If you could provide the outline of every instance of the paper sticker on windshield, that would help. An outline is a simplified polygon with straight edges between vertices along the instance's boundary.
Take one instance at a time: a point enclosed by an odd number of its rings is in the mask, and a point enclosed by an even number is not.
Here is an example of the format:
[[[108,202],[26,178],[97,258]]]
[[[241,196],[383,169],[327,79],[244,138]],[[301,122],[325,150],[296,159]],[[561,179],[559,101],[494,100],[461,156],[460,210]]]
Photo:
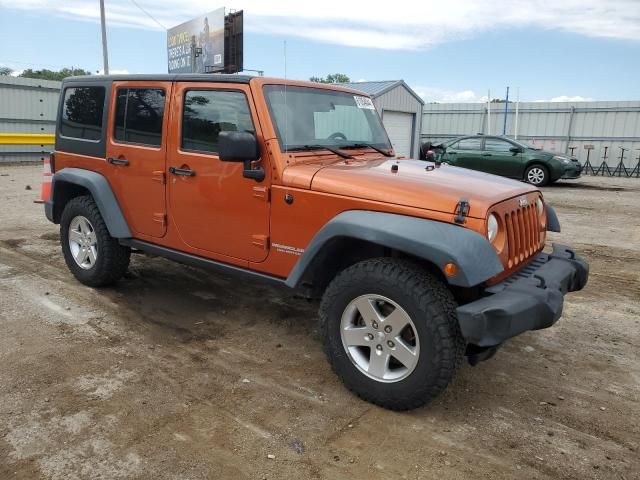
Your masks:
[[[374,110],[376,108],[375,107],[371,99],[368,97],[354,95],[354,99],[356,104],[358,108]]]

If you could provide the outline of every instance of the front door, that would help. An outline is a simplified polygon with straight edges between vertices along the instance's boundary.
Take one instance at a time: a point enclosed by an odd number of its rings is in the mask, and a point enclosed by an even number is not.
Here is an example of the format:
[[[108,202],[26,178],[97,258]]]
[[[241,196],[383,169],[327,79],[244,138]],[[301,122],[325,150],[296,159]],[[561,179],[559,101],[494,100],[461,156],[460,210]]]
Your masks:
[[[513,153],[510,149],[516,146],[512,143],[502,139],[487,137],[485,141],[483,156],[490,170],[485,170],[502,176],[521,179],[522,175],[521,169],[522,157],[521,153]]]
[[[167,102],[171,95],[172,82],[130,82],[113,82],[107,145],[107,176],[134,236],[163,237],[166,231],[165,171],[166,134],[169,110]]]
[[[269,169],[265,167],[267,178],[259,183],[252,179],[243,177],[243,163],[223,162],[218,157],[218,136],[220,131],[244,131],[254,133],[259,140],[262,136],[249,86],[222,84],[185,82],[175,84],[173,99],[173,125],[180,126],[172,130],[168,155],[168,177],[169,207],[171,217],[183,242],[193,248],[201,250],[200,254],[219,258],[226,257],[256,262],[265,259],[268,251],[269,219]]]

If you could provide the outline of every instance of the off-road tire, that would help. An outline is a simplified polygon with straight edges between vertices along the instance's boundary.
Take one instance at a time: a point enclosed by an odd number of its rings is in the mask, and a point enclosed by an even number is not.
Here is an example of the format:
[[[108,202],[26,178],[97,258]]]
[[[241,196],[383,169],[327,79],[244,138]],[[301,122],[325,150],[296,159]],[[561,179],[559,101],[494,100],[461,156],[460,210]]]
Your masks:
[[[533,164],[526,168],[524,177],[524,181],[533,185],[537,187],[541,187],[545,186],[549,184],[549,172],[548,168],[541,164]],[[538,169],[543,173],[543,177],[541,181],[537,183],[529,179],[530,174],[534,169]]]
[[[126,273],[130,260],[130,248],[120,245],[117,239],[111,237],[104,221],[96,204],[91,196],[81,196],[71,199],[66,205],[61,216],[60,229],[60,239],[63,253],[66,264],[77,280],[88,286],[95,287],[101,287],[111,285],[118,281]],[[90,269],[84,269],[78,265],[72,255],[68,240],[70,223],[76,216],[82,216],[89,220],[94,229],[96,235],[97,251],[96,262]]]
[[[416,264],[406,260],[387,258],[364,260],[344,270],[335,277],[326,290],[322,299],[319,312],[325,353],[333,369],[347,387],[363,399],[390,410],[408,410],[427,404],[439,395],[451,381],[462,362],[466,345],[459,328],[455,311],[457,305],[452,294],[441,280]],[[421,346],[416,368],[405,378],[393,383],[385,383],[368,377],[353,364],[343,345],[340,332],[342,315],[347,305],[355,298],[367,294],[378,294],[393,300],[408,313],[415,325]]]

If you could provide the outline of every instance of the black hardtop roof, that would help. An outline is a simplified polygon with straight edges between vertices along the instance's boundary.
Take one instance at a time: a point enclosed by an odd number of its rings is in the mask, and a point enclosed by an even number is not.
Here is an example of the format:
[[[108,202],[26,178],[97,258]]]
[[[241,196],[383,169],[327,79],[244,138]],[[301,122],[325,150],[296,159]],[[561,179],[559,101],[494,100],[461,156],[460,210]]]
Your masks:
[[[63,80],[63,83],[84,83],[122,81],[180,81],[203,82],[230,83],[239,83],[248,84],[253,77],[248,75],[222,74],[118,74],[116,75],[93,75],[69,77]]]

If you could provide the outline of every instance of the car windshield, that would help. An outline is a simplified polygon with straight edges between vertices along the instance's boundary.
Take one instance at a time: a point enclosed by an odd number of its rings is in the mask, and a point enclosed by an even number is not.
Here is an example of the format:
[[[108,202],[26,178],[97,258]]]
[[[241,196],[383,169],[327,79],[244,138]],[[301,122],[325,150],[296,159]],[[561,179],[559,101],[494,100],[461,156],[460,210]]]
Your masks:
[[[516,144],[521,146],[526,149],[540,150],[541,148],[537,146],[526,143],[519,140],[510,139],[511,141],[512,142]]]
[[[275,126],[280,145],[282,151],[289,151],[307,149],[319,149],[325,146],[336,148],[369,145],[385,149],[391,148],[388,138],[373,104],[370,98],[350,93],[307,87],[276,85],[269,85],[264,87],[265,94],[270,113]]]

